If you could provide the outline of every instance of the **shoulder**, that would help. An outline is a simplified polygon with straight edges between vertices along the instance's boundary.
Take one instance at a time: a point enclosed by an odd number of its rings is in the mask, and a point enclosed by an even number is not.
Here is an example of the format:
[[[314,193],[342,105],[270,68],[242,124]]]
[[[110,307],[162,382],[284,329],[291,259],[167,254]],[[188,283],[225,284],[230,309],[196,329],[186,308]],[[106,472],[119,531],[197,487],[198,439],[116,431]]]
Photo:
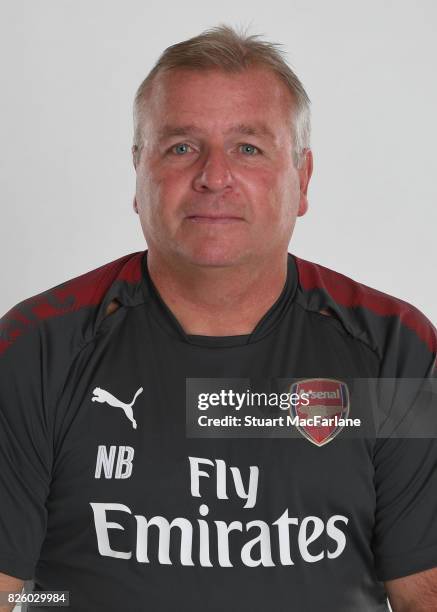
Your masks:
[[[15,346],[20,354],[19,345],[26,346],[31,339],[48,342],[51,337],[63,336],[71,348],[91,339],[105,315],[105,310],[113,299],[125,300],[134,299],[141,299],[139,287],[141,278],[141,263],[144,252],[136,252],[119,258],[21,301],[9,310],[0,320],[0,357],[16,350],[11,348]]]
[[[335,317],[351,335],[365,342],[376,352],[381,360],[397,357],[398,361],[413,361],[415,356],[420,356],[421,361],[431,363],[435,362],[437,347],[437,336],[435,327],[418,309],[406,302],[358,282],[342,274],[317,264],[295,257],[298,274],[298,301],[306,310],[317,312]],[[399,371],[393,371],[394,376],[400,375]]]

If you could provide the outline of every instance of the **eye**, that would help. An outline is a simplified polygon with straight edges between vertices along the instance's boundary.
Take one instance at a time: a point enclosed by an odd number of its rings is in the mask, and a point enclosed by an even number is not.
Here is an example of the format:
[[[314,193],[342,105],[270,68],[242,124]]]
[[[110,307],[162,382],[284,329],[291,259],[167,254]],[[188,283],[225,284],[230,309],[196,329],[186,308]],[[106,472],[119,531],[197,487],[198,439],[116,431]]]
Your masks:
[[[250,144],[246,143],[241,145],[240,146],[240,147],[244,154],[248,155],[249,156],[253,156],[259,154],[260,150],[256,147]]]
[[[191,146],[186,143],[181,143],[174,145],[171,149],[171,151],[175,153],[176,155],[181,156],[183,155],[189,151],[190,147]]]

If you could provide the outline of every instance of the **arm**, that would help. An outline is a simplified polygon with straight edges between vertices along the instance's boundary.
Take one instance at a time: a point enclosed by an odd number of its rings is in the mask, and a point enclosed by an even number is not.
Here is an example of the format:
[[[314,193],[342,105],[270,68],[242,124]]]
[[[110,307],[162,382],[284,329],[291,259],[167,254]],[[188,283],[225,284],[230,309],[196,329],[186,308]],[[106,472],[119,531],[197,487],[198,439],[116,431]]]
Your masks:
[[[22,589],[25,581],[2,573],[0,573],[0,592],[13,592],[19,593]],[[9,605],[0,605],[0,612],[9,612],[13,609],[14,605],[13,604]]]
[[[50,491],[55,443],[53,436],[54,428],[53,413],[50,408],[55,406],[49,380],[52,376],[56,389],[61,379],[59,372],[64,372],[64,363],[59,371],[58,366],[62,360],[57,356],[61,351],[57,349],[53,355],[54,346],[57,341],[38,320],[34,312],[43,302],[35,298],[16,306],[0,319],[0,536],[0,589],[20,589],[23,581],[32,580],[46,533],[48,511],[46,502]],[[0,603],[1,612],[10,607]]]
[[[387,581],[384,583],[393,612],[437,612],[437,567],[431,569],[407,576]]]

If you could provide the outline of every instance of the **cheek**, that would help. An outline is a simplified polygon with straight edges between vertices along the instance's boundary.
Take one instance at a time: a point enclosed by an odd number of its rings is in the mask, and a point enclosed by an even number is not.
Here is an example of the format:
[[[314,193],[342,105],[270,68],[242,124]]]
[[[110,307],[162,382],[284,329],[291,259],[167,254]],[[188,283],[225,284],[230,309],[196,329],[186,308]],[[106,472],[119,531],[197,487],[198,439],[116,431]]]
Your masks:
[[[254,167],[242,172],[234,173],[234,176],[243,193],[247,194],[251,201],[254,202],[264,201],[268,204],[276,190],[276,177],[269,171],[261,167]]]
[[[256,214],[260,219],[265,217],[271,221],[281,219],[284,215],[289,214],[293,206],[293,201],[295,200],[296,188],[294,184],[293,177],[280,175],[270,172],[263,171],[255,173],[250,177],[246,177],[245,190],[254,206]]]
[[[168,169],[164,172],[151,172],[149,181],[150,191],[153,195],[155,205],[162,209],[170,211],[178,207],[186,197],[190,186],[190,179],[185,172],[177,171],[172,171]]]
[[[161,178],[151,171],[147,169],[142,169],[142,171],[137,174],[137,186],[136,184],[137,200],[142,210],[143,215],[149,219],[154,217],[162,211],[161,202],[166,201],[166,183]]]
[[[277,206],[279,215],[287,217],[296,215],[298,209],[300,198],[299,178],[296,172],[286,171],[279,175],[278,176],[273,188],[275,191],[275,205]]]

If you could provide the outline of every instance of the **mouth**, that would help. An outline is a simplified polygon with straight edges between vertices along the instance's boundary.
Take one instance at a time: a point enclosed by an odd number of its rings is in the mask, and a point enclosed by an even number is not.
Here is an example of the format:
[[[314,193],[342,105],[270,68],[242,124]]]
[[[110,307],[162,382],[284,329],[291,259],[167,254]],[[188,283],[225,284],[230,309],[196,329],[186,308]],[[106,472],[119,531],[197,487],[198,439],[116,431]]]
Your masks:
[[[196,223],[202,223],[223,224],[230,223],[239,222],[243,221],[243,218],[229,215],[193,215],[186,217],[187,220]]]

